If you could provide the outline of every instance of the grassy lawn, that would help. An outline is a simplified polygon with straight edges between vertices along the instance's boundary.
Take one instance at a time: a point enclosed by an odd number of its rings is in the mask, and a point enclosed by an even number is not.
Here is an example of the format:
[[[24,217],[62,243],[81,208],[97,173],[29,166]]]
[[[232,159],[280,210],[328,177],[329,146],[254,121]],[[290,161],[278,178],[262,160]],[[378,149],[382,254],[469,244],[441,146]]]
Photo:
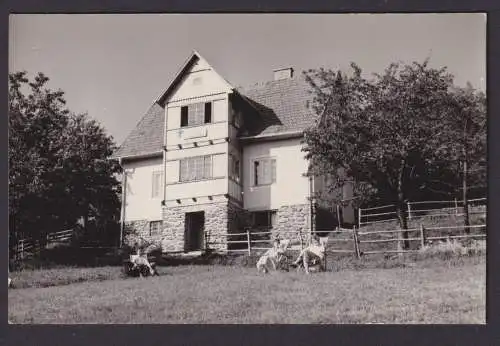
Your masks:
[[[436,259],[434,265],[424,261],[406,267],[345,269],[313,274],[277,272],[264,275],[249,267],[212,265],[160,267],[161,277],[142,279],[138,278],[124,279],[120,277],[120,267],[111,267],[80,269],[74,268],[12,273],[18,288],[9,290],[9,320],[14,323],[192,323],[383,323],[485,323],[486,268],[484,256],[467,259],[458,263]],[[55,278],[59,278],[61,286],[44,287]]]

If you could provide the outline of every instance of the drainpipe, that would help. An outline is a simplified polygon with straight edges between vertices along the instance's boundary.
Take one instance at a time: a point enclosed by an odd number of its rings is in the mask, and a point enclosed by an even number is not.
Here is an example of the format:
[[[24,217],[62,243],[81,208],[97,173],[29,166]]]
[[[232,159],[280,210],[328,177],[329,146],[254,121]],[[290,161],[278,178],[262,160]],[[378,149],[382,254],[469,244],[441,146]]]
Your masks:
[[[163,201],[166,201],[166,177],[167,171],[166,173],[167,159],[167,118],[168,114],[167,110],[168,108],[166,104],[165,107],[164,115],[163,136],[163,149],[162,153],[163,161]],[[163,215],[163,210],[162,213]]]
[[[122,166],[122,199],[120,223],[120,236],[119,247],[121,248],[123,244],[123,238],[124,226],[125,214],[126,194],[126,187],[127,183],[126,178],[126,171],[127,170],[123,169],[122,163],[122,159],[120,157],[119,162],[120,166]]]

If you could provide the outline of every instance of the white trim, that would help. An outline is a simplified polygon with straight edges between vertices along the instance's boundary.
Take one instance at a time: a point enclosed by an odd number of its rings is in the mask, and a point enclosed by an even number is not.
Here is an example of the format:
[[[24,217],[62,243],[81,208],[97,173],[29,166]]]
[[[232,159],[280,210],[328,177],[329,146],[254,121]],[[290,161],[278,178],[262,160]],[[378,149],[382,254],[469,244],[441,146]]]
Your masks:
[[[221,95],[225,95],[228,93],[224,92],[215,92],[217,93],[205,94],[207,95],[198,96],[187,98],[180,99],[169,101],[165,106],[165,108],[173,108],[180,107],[194,103],[201,102],[213,102],[217,101],[224,100],[227,98],[225,97],[215,97]],[[208,100],[206,101],[196,101],[198,100]]]

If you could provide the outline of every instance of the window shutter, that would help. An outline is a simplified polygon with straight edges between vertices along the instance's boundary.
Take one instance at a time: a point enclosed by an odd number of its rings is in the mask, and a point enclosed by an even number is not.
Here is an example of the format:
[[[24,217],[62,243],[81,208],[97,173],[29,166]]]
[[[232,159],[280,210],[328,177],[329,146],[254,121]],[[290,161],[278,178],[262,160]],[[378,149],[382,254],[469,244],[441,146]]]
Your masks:
[[[194,157],[192,158],[191,159],[191,164],[192,164],[190,168],[191,173],[191,177],[190,180],[197,180],[201,178],[202,176],[202,166],[199,157]]]
[[[205,110],[204,119],[204,123],[211,123],[212,121],[212,104],[211,102],[207,102],[206,104],[205,102]]]
[[[205,156],[204,159],[204,178],[211,178],[212,176],[212,156]]]
[[[182,159],[180,162],[180,181],[186,181],[188,178],[188,159]]]
[[[183,106],[182,108],[181,106],[181,127],[189,126],[188,125],[188,108],[187,106]]]

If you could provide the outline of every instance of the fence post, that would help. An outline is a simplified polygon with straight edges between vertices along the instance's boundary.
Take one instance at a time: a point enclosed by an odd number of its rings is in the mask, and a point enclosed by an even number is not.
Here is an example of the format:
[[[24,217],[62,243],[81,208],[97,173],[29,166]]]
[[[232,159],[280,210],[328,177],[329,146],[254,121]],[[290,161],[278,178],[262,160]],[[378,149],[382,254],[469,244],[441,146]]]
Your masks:
[[[421,243],[421,248],[424,248],[426,240],[425,235],[425,229],[423,225],[421,223],[420,227]]]
[[[361,221],[362,209],[360,208],[358,208],[358,226],[360,229],[361,225]]]
[[[340,208],[338,204],[336,206],[336,210],[337,218],[338,226],[341,227],[340,211]]]
[[[251,242],[250,233],[250,229],[247,228],[246,230],[247,236],[248,255],[250,256],[251,254]]]
[[[458,216],[458,202],[456,198],[454,199],[455,207],[455,215]]]
[[[412,217],[411,216],[411,203],[409,200],[407,203],[408,217],[408,218],[410,221]]]
[[[354,250],[357,258],[359,259],[360,257],[360,252],[358,238],[357,230],[356,226],[353,226],[353,234]]]
[[[21,240],[20,243],[20,247],[21,259],[24,259],[24,240]]]

